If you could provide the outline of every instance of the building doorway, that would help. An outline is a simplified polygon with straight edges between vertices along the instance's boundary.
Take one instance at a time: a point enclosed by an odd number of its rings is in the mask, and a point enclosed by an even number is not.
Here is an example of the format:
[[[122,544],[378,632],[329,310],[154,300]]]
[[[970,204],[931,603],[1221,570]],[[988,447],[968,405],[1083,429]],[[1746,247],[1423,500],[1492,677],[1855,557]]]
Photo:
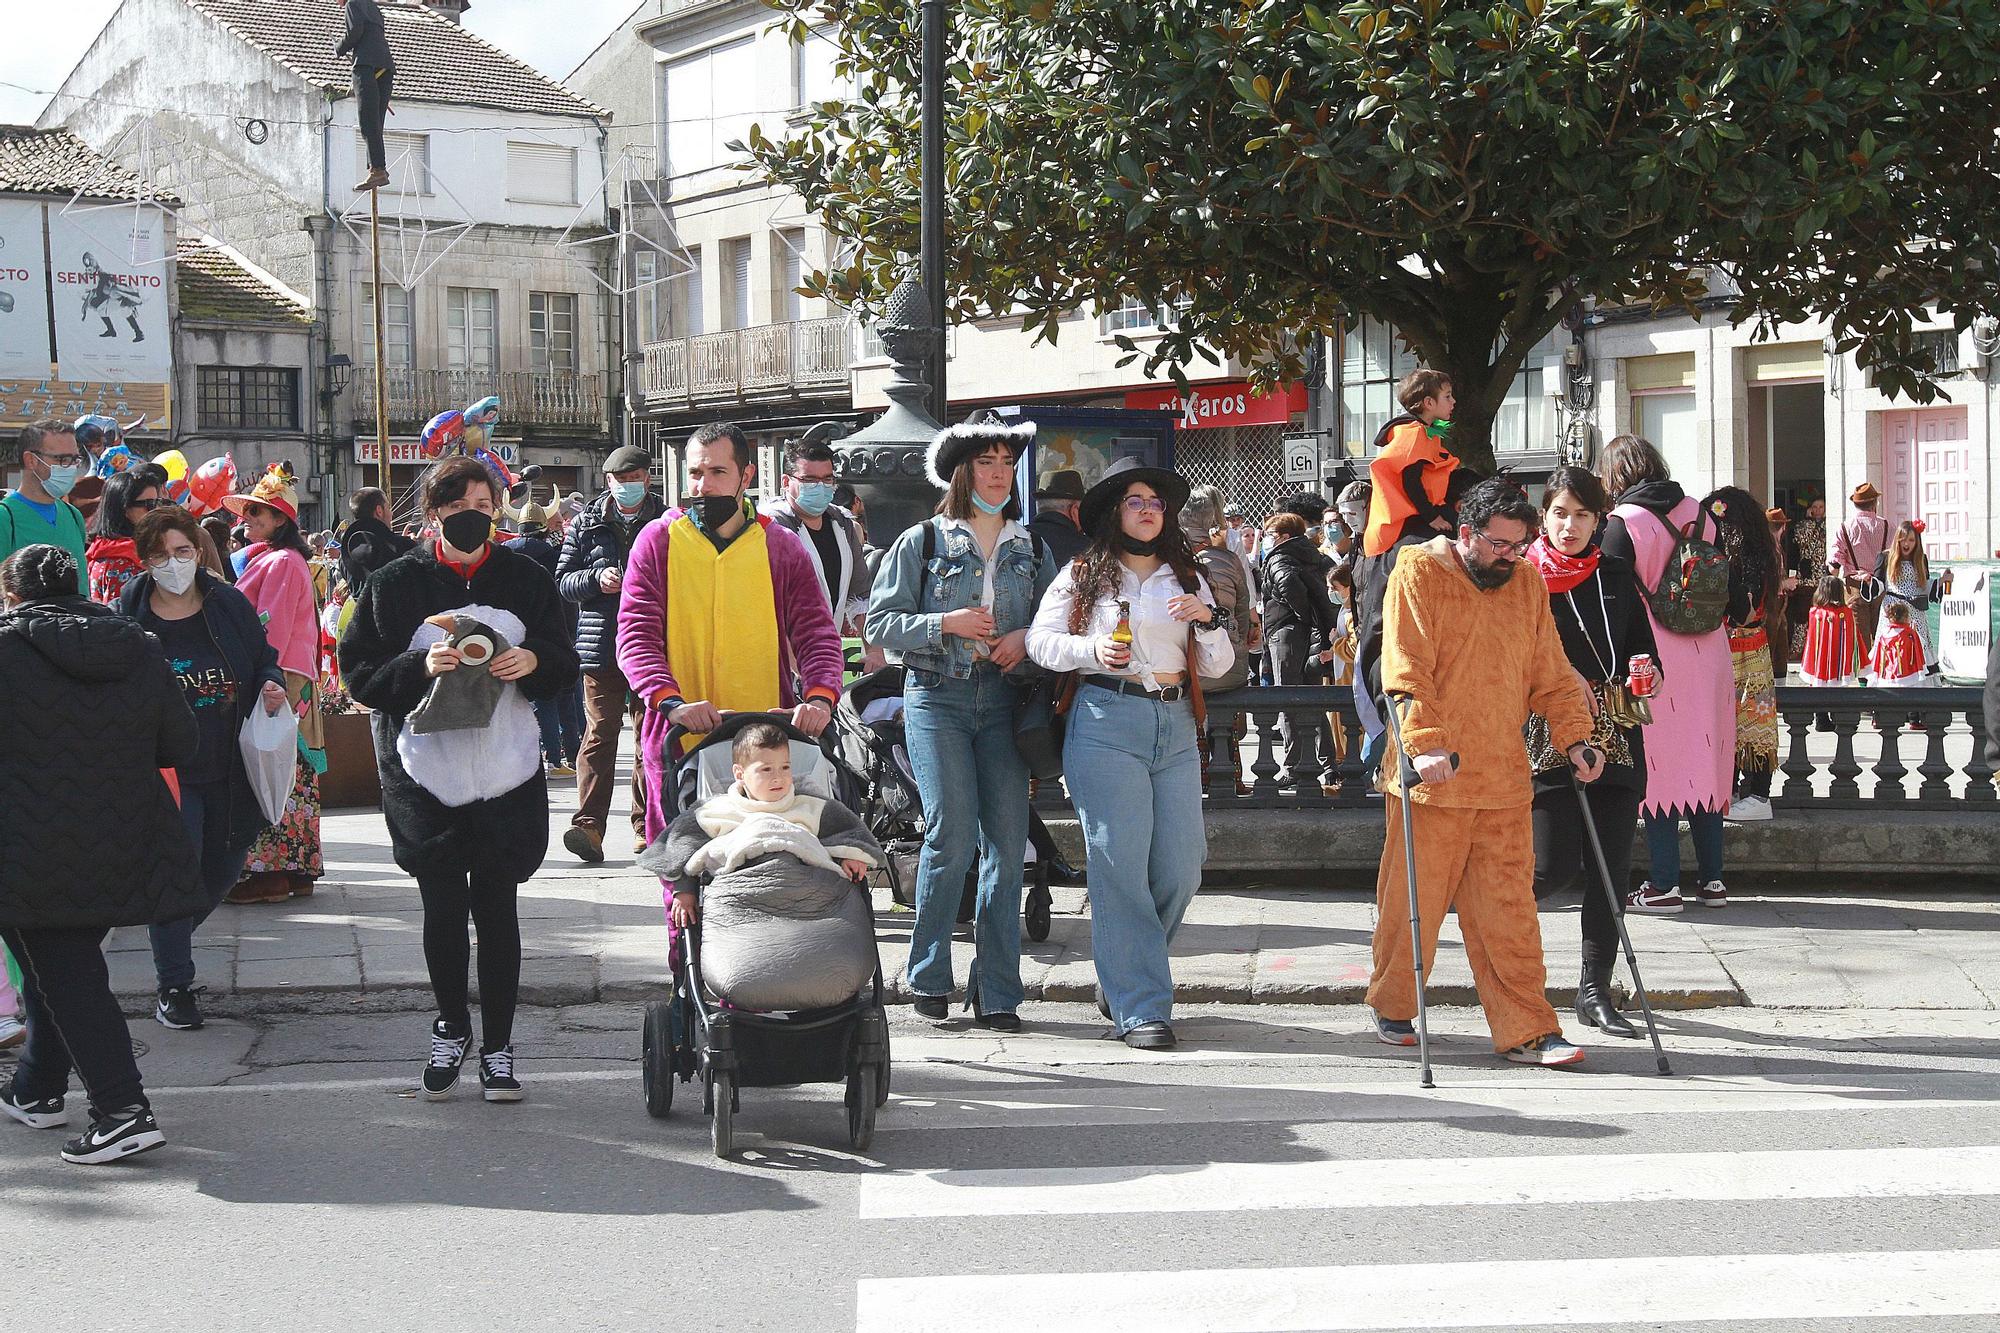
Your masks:
[[[1800,514],[1812,500],[1825,498],[1825,388],[1820,378],[1783,383],[1754,384],[1748,388],[1748,489],[1769,507],[1784,507]]]
[[[1973,558],[1973,514],[1981,505],[1981,484],[1969,441],[1967,407],[1957,407],[1881,412],[1885,478],[1884,516],[1893,524],[1909,519],[1920,519],[1926,526],[1924,541],[1932,560]]]

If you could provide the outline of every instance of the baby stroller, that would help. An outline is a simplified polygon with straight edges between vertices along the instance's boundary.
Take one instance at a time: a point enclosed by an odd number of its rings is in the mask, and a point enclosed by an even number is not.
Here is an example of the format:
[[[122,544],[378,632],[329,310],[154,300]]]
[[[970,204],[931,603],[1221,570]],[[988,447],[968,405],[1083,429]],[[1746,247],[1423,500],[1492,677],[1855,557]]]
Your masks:
[[[915,905],[917,863],[924,835],[921,799],[905,745],[904,726],[897,703],[905,692],[905,668],[898,663],[855,679],[844,692],[829,730],[838,764],[862,783],[866,793],[853,808],[888,853],[886,867],[892,899],[907,908]],[[1025,931],[1033,942],[1046,941],[1051,929],[1052,900],[1050,869],[1039,856],[1027,865],[1024,900]],[[972,921],[976,904],[978,870],[976,864],[968,874],[957,916],[960,925]]]
[[[704,1114],[711,1116],[713,1150],[721,1158],[733,1152],[733,1126],[741,1089],[845,1082],[849,1142],[856,1152],[868,1149],[877,1111],[888,1099],[892,1064],[879,957],[869,983],[850,1000],[821,1008],[769,1013],[730,1006],[704,983],[702,967],[702,925],[684,931],[673,951],[674,983],[672,999],[651,1002],[646,1011],[643,1041],[643,1080],[648,1113],[659,1119],[671,1113],[675,1082],[701,1081]],[[776,721],[790,734],[794,783],[806,795],[840,799],[835,766],[816,744],[770,713],[732,714],[683,757],[676,772],[674,800],[682,811],[728,788],[732,780],[730,750],[736,733],[750,723]]]

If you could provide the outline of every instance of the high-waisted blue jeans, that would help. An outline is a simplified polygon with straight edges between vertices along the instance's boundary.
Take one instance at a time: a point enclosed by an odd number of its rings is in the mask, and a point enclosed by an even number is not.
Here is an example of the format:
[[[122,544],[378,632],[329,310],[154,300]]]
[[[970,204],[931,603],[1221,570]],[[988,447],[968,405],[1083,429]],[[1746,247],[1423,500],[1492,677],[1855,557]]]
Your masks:
[[[922,802],[926,833],[918,870],[917,897],[907,976],[911,991],[924,996],[949,995],[954,985],[949,950],[965,880],[977,854],[980,872],[976,906],[974,984],[984,1013],[1015,1013],[1023,995],[1020,967],[1021,898],[1029,816],[1029,772],[1014,742],[1018,688],[988,663],[980,663],[965,680],[913,672],[905,697],[905,741]]]
[[[1087,847],[1093,955],[1098,978],[1119,1033],[1171,1017],[1173,990],[1168,948],[1199,886],[1206,855],[1199,752],[1191,703],[1164,703],[1082,685],[1070,714],[1064,754],[1065,779],[1081,821]]]

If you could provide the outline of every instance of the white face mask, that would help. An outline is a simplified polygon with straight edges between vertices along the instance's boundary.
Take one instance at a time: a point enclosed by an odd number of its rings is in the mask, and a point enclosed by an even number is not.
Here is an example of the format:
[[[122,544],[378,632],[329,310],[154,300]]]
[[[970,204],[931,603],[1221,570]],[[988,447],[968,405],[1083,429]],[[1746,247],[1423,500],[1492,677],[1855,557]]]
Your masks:
[[[198,559],[190,555],[156,561],[149,564],[150,571],[159,585],[171,595],[180,596],[195,584],[199,565]]]

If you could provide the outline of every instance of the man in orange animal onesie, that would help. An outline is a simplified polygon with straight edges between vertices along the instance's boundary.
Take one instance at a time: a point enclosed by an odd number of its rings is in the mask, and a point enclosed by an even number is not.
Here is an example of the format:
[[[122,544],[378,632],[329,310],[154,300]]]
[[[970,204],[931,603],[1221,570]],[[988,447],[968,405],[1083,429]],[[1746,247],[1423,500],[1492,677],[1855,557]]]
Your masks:
[[[1457,535],[1402,549],[1386,586],[1382,682],[1392,704],[1402,701],[1402,742],[1421,784],[1406,796],[1394,762],[1385,762],[1387,837],[1379,874],[1373,975],[1368,994],[1380,1041],[1414,1046],[1415,982],[1412,960],[1401,802],[1412,803],[1424,972],[1429,974],[1444,913],[1455,908],[1495,1049],[1516,1063],[1558,1065],[1578,1063],[1584,1053],[1564,1040],[1556,1013],[1545,997],[1545,970],[1533,891],[1532,789],[1522,730],[1530,711],[1548,718],[1553,743],[1569,754],[1581,781],[1593,781],[1602,769],[1602,756],[1585,744],[1594,729],[1587,694],[1564,654],[1541,575],[1520,558],[1536,534],[1538,511],[1514,483],[1498,479],[1481,483],[1460,501]]]

